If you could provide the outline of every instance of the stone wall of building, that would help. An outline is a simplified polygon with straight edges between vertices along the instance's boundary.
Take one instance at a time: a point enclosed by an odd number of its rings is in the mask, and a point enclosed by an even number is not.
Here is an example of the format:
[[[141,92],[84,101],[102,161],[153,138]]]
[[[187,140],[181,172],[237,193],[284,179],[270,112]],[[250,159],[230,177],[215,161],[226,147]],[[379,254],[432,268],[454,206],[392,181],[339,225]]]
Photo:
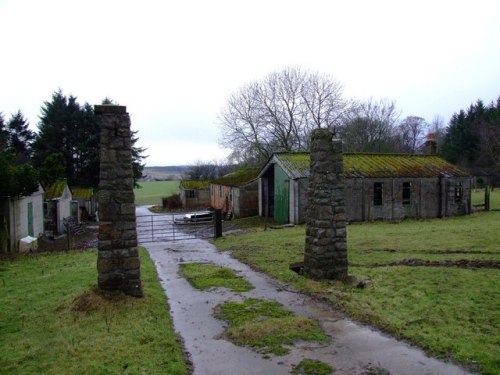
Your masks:
[[[306,222],[306,234],[303,271],[306,276],[315,279],[329,279],[346,280],[348,268],[347,255],[346,224],[342,148],[341,140],[335,139],[328,129],[316,129],[311,136],[311,161]]]
[[[471,183],[469,177],[457,177],[443,178],[433,177],[411,178],[400,177],[402,178],[350,178],[345,180],[346,191],[345,198],[347,221],[400,220],[407,218],[414,218],[423,219],[467,214],[471,212],[470,205]],[[381,186],[382,198],[376,205],[374,198],[374,187],[376,183]],[[406,199],[404,199],[404,190],[407,185]],[[461,197],[457,197],[457,193],[461,193]]]
[[[471,200],[472,179],[465,177],[449,177],[445,178],[431,177],[411,178],[401,177],[399,178],[345,178],[345,206],[347,221],[351,222],[381,220],[402,220],[408,218],[426,219],[431,218],[471,214]],[[302,195],[308,188],[308,178],[293,180],[294,185],[300,186],[297,190],[301,195],[295,199],[294,203],[298,210],[298,215],[291,216],[290,221],[296,224],[306,223],[307,198]],[[374,183],[382,183],[382,204],[377,207],[374,203]],[[403,202],[403,184],[410,184],[410,200]],[[457,185],[461,186],[462,196],[461,200],[456,200]]]
[[[99,205],[98,213],[99,217],[98,252],[97,268],[98,272],[98,287],[104,290],[122,291],[130,295],[138,297],[143,296],[140,274],[140,262],[137,245],[137,241],[131,148],[130,119],[125,106],[107,105],[95,106],[95,112],[101,120],[100,164],[100,177],[98,201]]]

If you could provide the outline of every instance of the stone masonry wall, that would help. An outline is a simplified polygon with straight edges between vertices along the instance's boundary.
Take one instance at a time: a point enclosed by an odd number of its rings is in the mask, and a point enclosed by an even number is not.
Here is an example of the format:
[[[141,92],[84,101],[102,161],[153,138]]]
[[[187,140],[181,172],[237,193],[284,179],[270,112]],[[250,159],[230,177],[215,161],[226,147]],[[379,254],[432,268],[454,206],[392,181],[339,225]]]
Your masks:
[[[314,279],[329,279],[346,280],[348,268],[347,256],[346,223],[343,168],[342,145],[341,140],[335,139],[328,129],[316,129],[311,136],[311,161],[306,222],[306,234],[303,272],[307,276]]]
[[[140,276],[140,262],[137,245],[136,221],[133,185],[133,173],[132,169],[130,119],[125,106],[107,105],[95,105],[95,112],[101,120],[100,162],[99,205],[98,213],[99,217],[98,252],[97,266],[98,274],[98,287],[104,290],[122,291],[129,295],[139,297],[143,295]]]

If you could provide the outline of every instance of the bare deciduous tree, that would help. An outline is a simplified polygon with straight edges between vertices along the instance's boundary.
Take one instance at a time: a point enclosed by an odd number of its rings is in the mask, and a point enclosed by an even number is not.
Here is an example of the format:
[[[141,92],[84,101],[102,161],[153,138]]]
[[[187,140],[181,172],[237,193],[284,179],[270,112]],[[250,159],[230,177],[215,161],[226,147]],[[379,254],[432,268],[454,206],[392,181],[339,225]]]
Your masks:
[[[370,99],[364,102],[359,102],[352,106],[350,111],[346,113],[343,121],[343,125],[339,128],[339,133],[343,141],[344,151],[351,152],[395,152],[397,148],[395,129],[400,113],[396,110],[395,103],[384,99],[376,101],[374,99]]]
[[[243,87],[229,97],[226,107],[222,110],[220,116],[222,134],[220,144],[232,150],[232,160],[249,164],[259,164],[267,160],[275,151],[305,151],[309,149],[309,135],[311,130],[318,127],[335,128],[350,104],[342,98],[342,87],[339,82],[325,75],[311,72],[297,68],[289,68],[270,74],[261,81],[254,82]]]
[[[434,134],[434,136],[436,141],[438,153],[441,148],[443,144],[446,134],[446,127],[444,119],[440,116],[436,115],[430,124],[429,132]]]
[[[416,116],[408,116],[400,122],[397,128],[401,150],[402,152],[415,154],[420,149],[424,142],[426,137],[429,126],[423,118]]]

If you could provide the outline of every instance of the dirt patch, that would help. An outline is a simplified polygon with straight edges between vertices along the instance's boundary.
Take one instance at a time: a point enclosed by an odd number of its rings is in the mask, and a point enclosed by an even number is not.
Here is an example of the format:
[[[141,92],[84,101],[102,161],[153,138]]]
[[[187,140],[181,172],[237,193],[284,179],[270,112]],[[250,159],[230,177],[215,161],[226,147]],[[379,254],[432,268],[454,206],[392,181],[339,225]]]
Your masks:
[[[412,251],[413,253],[426,254],[483,254],[492,254],[492,252],[476,250],[421,250],[417,251]],[[400,252],[404,252],[406,253],[412,250],[404,250],[404,251],[396,249],[384,248],[386,249],[374,249],[359,251],[361,253],[365,253],[386,252],[393,253]]]
[[[71,303],[69,307],[70,311],[78,313],[85,313],[85,314],[104,309],[110,304],[122,303],[128,300],[130,298],[121,292],[117,292],[103,291],[96,287],[92,289],[87,290],[75,298]]]
[[[366,267],[369,268],[392,266],[429,267],[451,267],[466,268],[470,269],[475,268],[500,268],[500,261],[492,260],[470,260],[466,259],[456,260],[448,260],[436,261],[432,260],[412,259],[403,259],[403,260],[382,264],[380,263],[368,265],[356,265],[352,264],[352,266]]]

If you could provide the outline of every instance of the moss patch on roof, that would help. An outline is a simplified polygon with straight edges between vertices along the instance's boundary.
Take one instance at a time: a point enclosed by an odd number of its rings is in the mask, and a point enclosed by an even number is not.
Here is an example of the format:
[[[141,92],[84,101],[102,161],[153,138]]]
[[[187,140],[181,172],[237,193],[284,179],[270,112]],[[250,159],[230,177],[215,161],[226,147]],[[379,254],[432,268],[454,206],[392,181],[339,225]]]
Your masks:
[[[412,177],[435,177],[441,175],[452,177],[468,177],[469,173],[450,163],[436,155],[389,154],[348,153],[344,153],[343,160],[344,174],[346,178],[354,178],[358,177],[373,178]],[[275,155],[283,165],[294,178],[303,178],[309,176],[310,162],[310,153],[279,153]]]
[[[298,178],[309,177],[310,167],[310,153],[300,152],[302,153],[296,152],[298,153],[279,153],[275,154],[279,159],[282,163],[285,168],[291,173],[291,178]]]
[[[205,190],[210,188],[210,181],[206,180],[182,180],[180,184],[181,187],[185,189],[198,190]]]
[[[240,186],[248,184],[256,180],[260,172],[260,168],[240,168],[234,172],[220,178],[214,179],[213,183],[215,184],[229,186]]]
[[[50,186],[46,187],[44,195],[45,199],[52,199],[57,198],[62,196],[65,188],[67,185],[67,181],[64,179],[60,179]]]
[[[79,198],[83,199],[87,201],[91,200],[94,195],[94,189],[92,188],[78,187],[72,187],[71,189],[73,198]]]

